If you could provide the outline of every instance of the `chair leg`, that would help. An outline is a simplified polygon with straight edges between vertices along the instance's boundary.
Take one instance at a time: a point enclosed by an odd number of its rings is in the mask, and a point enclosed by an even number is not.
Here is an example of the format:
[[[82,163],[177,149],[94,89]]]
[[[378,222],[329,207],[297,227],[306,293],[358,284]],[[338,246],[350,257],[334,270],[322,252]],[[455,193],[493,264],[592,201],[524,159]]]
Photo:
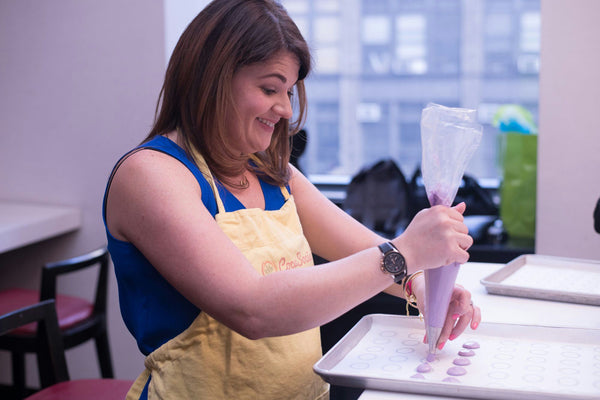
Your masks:
[[[114,378],[110,349],[109,345],[108,336],[106,331],[95,338],[96,349],[99,362],[100,366],[101,374],[103,378]]]
[[[19,398],[23,398],[27,396],[26,390],[25,371],[25,354],[21,352],[12,351],[11,354],[12,364],[13,386],[15,393]]]

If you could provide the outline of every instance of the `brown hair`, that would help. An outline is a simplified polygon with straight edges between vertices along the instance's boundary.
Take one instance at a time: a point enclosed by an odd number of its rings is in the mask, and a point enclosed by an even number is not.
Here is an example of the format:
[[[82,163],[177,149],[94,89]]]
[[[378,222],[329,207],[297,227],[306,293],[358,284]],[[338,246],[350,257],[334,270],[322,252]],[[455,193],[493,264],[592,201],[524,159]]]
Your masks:
[[[269,146],[264,152],[256,153],[258,172],[275,184],[284,185],[289,179],[290,136],[296,133],[304,122],[306,111],[306,98],[303,80],[309,73],[311,61],[309,49],[299,30],[282,6],[273,0],[214,0],[191,22],[181,36],[171,56],[157,105],[154,125],[145,142],[156,136],[178,129],[187,152],[194,148],[204,157],[211,172],[220,180],[231,185],[241,187],[229,178],[239,174],[245,169],[251,168],[248,162],[249,156],[236,155],[229,149],[225,121],[226,111],[232,104],[231,82],[234,74],[240,67],[259,62],[264,62],[282,51],[290,52],[297,57],[300,66],[295,91],[294,108],[297,112],[297,119],[293,122],[283,119],[277,123]]]

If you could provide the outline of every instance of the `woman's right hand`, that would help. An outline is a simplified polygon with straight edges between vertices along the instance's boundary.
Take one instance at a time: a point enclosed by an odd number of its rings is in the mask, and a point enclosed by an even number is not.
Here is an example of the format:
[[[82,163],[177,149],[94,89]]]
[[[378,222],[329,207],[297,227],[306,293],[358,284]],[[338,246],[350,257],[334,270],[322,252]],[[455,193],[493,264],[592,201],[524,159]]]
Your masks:
[[[435,206],[422,210],[417,214],[402,234],[393,240],[394,244],[406,258],[410,273],[417,270],[435,268],[453,263],[453,262],[464,263],[469,259],[468,249],[473,243],[472,237],[468,235],[468,229],[464,222],[463,214],[466,208],[466,203],[461,203],[453,207]]]

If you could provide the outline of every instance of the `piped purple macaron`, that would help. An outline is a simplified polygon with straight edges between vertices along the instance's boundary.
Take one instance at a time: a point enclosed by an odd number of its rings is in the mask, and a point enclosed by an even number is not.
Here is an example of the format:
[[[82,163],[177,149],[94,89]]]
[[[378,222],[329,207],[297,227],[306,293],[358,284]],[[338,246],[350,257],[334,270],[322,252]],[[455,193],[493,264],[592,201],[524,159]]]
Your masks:
[[[468,349],[476,349],[480,348],[480,346],[478,342],[474,341],[468,341],[463,344],[463,348]]]

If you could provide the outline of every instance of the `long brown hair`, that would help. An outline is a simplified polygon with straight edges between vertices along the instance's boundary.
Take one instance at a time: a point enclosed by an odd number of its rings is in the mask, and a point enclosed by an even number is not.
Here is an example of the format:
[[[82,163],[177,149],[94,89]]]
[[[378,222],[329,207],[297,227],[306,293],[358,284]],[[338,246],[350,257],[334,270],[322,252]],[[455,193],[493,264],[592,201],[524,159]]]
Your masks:
[[[231,178],[250,168],[249,155],[241,156],[232,152],[228,146],[228,134],[225,129],[226,110],[232,106],[231,82],[234,74],[240,67],[268,60],[281,51],[288,51],[297,57],[300,65],[294,96],[295,121],[281,120],[277,123],[269,147],[263,152],[254,154],[260,173],[273,183],[281,185],[288,182],[290,174],[288,164],[290,152],[290,137],[302,127],[306,113],[306,95],[303,81],[310,71],[311,59],[308,47],[298,28],[281,5],[273,0],[214,0],[190,23],[181,36],[171,56],[157,105],[154,126],[144,141],[177,129],[182,137],[185,150],[190,154],[193,147],[204,157],[211,172],[221,181],[239,187]]]

